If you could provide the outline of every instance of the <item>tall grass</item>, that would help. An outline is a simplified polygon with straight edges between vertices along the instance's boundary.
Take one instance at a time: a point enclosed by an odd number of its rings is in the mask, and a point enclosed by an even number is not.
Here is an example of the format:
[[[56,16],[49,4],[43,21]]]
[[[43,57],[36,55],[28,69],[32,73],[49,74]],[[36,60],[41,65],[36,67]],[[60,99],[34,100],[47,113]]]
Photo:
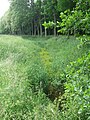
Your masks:
[[[79,57],[81,57],[83,53],[82,49],[78,50],[76,46],[80,43],[73,37],[69,37],[71,38],[67,40],[65,36],[53,37],[43,38],[45,37],[39,37],[19,36],[13,36],[1,35],[0,38],[0,120],[64,120],[63,117],[58,109],[57,103],[51,101],[49,95],[52,90],[47,92],[49,93],[47,95],[46,93],[46,89],[49,83],[53,83],[53,85],[57,86],[57,84],[61,83],[60,76],[62,72],[71,61],[75,60]]]

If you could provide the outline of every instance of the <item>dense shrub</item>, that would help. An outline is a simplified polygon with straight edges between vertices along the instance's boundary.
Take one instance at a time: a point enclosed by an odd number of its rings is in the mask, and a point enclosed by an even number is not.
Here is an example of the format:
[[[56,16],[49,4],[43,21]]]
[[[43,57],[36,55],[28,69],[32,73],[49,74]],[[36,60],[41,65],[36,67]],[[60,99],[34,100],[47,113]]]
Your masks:
[[[66,102],[65,106],[66,110],[67,108],[66,115],[69,115],[68,120],[72,120],[71,119],[75,120],[79,119],[77,120],[88,120],[90,119],[89,115],[90,117],[90,51],[89,53],[81,58],[80,58],[76,61],[75,62],[71,62],[69,66],[67,67],[66,78],[67,80],[65,84],[65,94],[64,94],[66,98]]]
[[[86,48],[84,47],[89,48],[90,46],[90,37],[86,35],[84,35],[77,38],[77,39],[81,41],[79,47],[78,45],[79,48],[83,47]]]

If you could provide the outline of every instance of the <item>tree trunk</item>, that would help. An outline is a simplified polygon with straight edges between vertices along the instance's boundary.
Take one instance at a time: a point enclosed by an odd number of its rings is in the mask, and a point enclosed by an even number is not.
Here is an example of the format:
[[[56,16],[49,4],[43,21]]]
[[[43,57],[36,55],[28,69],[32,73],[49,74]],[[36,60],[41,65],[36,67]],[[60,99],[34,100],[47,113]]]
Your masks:
[[[54,36],[56,36],[56,26],[55,24],[54,27]],[[56,14],[54,12],[54,23],[56,24]]]
[[[34,36],[36,36],[36,27],[34,27]]]
[[[32,36],[34,32],[33,25],[33,21],[31,24],[31,34]]]
[[[45,27],[45,38],[47,35],[47,29]]]
[[[34,20],[34,36],[36,36],[36,25]]]
[[[37,28],[37,33],[39,37],[39,25]]]
[[[40,36],[42,36],[42,25],[40,20]]]

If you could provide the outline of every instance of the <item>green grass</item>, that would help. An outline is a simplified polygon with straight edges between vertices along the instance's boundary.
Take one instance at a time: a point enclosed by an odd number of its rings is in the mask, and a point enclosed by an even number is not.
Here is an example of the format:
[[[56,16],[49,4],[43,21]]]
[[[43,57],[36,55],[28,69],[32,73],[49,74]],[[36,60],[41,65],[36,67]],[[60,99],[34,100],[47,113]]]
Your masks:
[[[13,36],[1,35],[0,38],[0,120],[55,120],[60,119],[58,120],[63,120],[60,115],[59,111],[56,106],[57,105],[51,102],[51,101],[46,95],[43,91],[43,85],[44,83],[44,88],[49,81],[55,83],[56,81],[56,84],[60,82],[60,73],[62,73],[66,67],[71,61],[75,61],[77,58],[82,56],[84,52],[82,49],[78,50],[77,47],[80,41],[76,40],[72,35],[69,40],[68,38],[67,40],[65,36],[51,37],[43,38],[45,37],[39,37],[19,36]]]

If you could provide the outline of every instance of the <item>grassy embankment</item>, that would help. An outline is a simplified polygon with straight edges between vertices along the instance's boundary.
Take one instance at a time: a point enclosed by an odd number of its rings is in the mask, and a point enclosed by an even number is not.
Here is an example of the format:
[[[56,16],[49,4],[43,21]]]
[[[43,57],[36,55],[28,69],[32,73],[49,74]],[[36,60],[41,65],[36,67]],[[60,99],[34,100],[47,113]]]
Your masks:
[[[51,92],[47,86],[51,83],[56,86],[60,84],[60,75],[64,70],[67,65],[72,61],[76,60],[79,57],[81,57],[84,51],[82,49],[78,50],[77,46],[80,42],[73,37],[69,37],[71,38],[67,40],[66,37],[62,36],[56,37],[58,38],[50,37],[46,38],[42,37],[33,37],[21,36],[23,37],[17,36],[5,36],[1,35],[0,38],[0,120],[31,120],[54,120],[61,119],[59,112],[55,104],[54,105],[51,101],[47,96],[51,97],[52,100],[53,95],[49,96],[50,92],[53,93],[51,89]],[[45,90],[47,89],[48,91]]]

